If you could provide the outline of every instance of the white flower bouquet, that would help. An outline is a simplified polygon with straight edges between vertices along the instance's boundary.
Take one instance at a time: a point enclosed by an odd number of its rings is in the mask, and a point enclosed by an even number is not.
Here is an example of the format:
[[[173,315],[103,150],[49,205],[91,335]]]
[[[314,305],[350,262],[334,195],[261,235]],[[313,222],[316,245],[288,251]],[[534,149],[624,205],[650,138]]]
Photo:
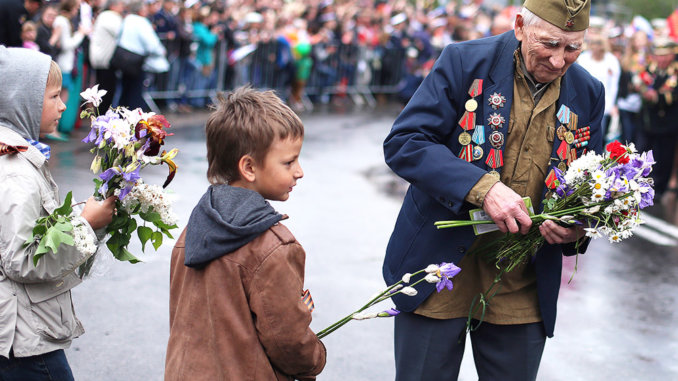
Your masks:
[[[651,151],[639,155],[633,144],[623,145],[616,141],[607,145],[605,155],[588,152],[572,162],[565,173],[557,168],[546,180],[547,186],[551,190],[552,196],[545,199],[543,213],[531,216],[533,224],[529,232],[525,235],[508,233],[499,239],[479,248],[475,253],[494,263],[499,271],[493,283],[486,292],[479,295],[471,307],[467,328],[472,329],[471,320],[479,311],[483,317],[486,305],[496,291],[503,274],[512,270],[532,257],[546,241],[539,231],[539,227],[544,221],[551,220],[565,226],[579,226],[586,231],[586,237],[593,238],[607,236],[610,242],[616,243],[632,236],[633,229],[644,222],[640,219],[639,210],[652,205],[654,197],[653,180],[649,176],[655,162]],[[439,228],[447,228],[480,224],[494,224],[490,219],[479,221],[439,221],[434,224]],[[575,249],[579,252],[580,239],[575,244]]]
[[[130,110],[124,107],[107,110],[102,116],[97,109],[105,92],[96,85],[80,94],[88,106],[81,114],[81,118],[90,118],[91,130],[82,142],[95,145],[90,151],[95,155],[90,168],[98,176],[94,178],[95,186],[94,197],[101,199],[114,195],[118,197],[115,214],[112,221],[105,229],[109,236],[106,245],[116,259],[136,264],[140,260],[127,250],[132,233],[136,232],[144,250],[149,240],[157,251],[165,236],[173,238],[169,230],[177,228],[177,219],[172,211],[170,198],[163,189],[173,180],[177,167],[173,160],[179,151],[175,148],[169,151],[160,150],[168,134],[165,130],[171,126],[163,116],[144,112],[140,109]],[[60,244],[75,245],[82,253],[95,254],[96,246],[83,225],[74,214],[71,205],[72,195],[69,191],[62,205],[50,215],[37,220],[32,236],[27,242],[40,241],[33,258],[35,264],[51,250],[55,255]],[[162,187],[143,183],[140,171],[148,165],[168,164],[169,174]],[[94,260],[93,256],[78,269],[81,277],[89,273]],[[141,225],[137,222],[135,215],[141,218]]]

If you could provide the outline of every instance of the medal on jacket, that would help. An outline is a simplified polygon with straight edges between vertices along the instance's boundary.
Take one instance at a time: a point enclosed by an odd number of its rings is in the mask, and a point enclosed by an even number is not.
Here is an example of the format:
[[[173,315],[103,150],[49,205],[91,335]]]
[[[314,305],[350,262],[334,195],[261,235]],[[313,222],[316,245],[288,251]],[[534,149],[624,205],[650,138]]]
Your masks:
[[[489,124],[491,128],[496,130],[502,128],[504,123],[505,123],[505,118],[498,113],[491,113],[488,119],[488,124]]]
[[[499,93],[494,92],[488,99],[488,102],[491,107],[495,110],[504,106],[506,102],[506,98],[502,95]]]
[[[29,149],[28,148],[27,146],[16,146],[8,145],[4,143],[0,142],[0,156],[16,154],[20,152],[25,152]]]
[[[476,116],[475,111],[477,110],[478,104],[474,98],[482,93],[482,79],[475,79],[469,88],[468,93],[471,98],[465,102],[465,111],[462,117],[459,122],[459,124],[465,132],[466,131],[472,130],[475,128]]]
[[[489,141],[492,147],[493,147],[488,154],[486,161],[486,164],[496,172],[496,168],[503,167],[503,154],[501,149],[504,143],[504,134],[498,131],[493,131],[489,136]]]
[[[458,137],[458,141],[462,147],[458,157],[469,162],[473,161],[476,151],[470,143],[474,140],[469,131],[474,130],[476,126],[476,111],[478,107],[478,103],[474,98],[482,93],[482,79],[475,79],[472,83],[468,91],[468,93],[471,98],[466,101],[464,105],[465,109],[464,113],[459,121],[459,124],[463,131]]]

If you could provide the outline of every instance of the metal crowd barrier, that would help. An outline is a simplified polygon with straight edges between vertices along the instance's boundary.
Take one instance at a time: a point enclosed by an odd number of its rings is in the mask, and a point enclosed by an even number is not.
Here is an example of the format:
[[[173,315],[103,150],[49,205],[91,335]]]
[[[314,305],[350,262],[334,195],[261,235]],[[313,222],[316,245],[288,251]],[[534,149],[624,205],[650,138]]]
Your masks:
[[[276,44],[261,43],[235,58],[225,42],[219,41],[215,47],[213,70],[210,77],[201,76],[200,70],[190,58],[170,57],[170,69],[168,73],[150,75],[143,97],[153,111],[160,112],[159,101],[167,103],[178,102],[194,102],[198,104],[207,99],[214,103],[218,92],[249,84],[256,88],[273,89],[284,99],[288,98],[295,73],[295,67],[289,63],[281,63]],[[312,109],[314,104],[327,102],[330,96],[347,96],[357,105],[366,104],[371,107],[376,105],[375,94],[396,94],[399,90],[401,81],[405,75],[405,52],[400,50],[372,49],[355,45],[325,45],[313,47],[313,66],[305,86],[302,100],[306,109]]]

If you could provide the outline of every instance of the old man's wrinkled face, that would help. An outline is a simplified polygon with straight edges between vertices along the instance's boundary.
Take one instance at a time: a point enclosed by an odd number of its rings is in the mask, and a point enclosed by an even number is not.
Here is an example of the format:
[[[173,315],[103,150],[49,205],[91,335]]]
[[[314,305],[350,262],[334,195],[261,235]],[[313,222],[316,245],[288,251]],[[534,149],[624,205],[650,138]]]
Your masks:
[[[585,31],[567,32],[541,19],[538,23],[528,26],[524,26],[522,16],[518,15],[515,25],[515,34],[517,39],[522,42],[521,51],[527,71],[531,74],[536,81],[542,83],[548,83],[564,75],[567,70],[577,59],[582,50]]]

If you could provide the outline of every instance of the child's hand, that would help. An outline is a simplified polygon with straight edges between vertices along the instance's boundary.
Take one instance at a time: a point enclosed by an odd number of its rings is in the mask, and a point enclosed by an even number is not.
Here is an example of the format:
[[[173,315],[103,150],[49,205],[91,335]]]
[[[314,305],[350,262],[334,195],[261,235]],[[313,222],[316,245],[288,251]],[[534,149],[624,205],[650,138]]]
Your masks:
[[[91,227],[95,230],[104,227],[109,224],[112,220],[115,208],[116,196],[111,196],[103,201],[97,201],[91,196],[87,201],[83,210],[81,216],[87,220]]]

